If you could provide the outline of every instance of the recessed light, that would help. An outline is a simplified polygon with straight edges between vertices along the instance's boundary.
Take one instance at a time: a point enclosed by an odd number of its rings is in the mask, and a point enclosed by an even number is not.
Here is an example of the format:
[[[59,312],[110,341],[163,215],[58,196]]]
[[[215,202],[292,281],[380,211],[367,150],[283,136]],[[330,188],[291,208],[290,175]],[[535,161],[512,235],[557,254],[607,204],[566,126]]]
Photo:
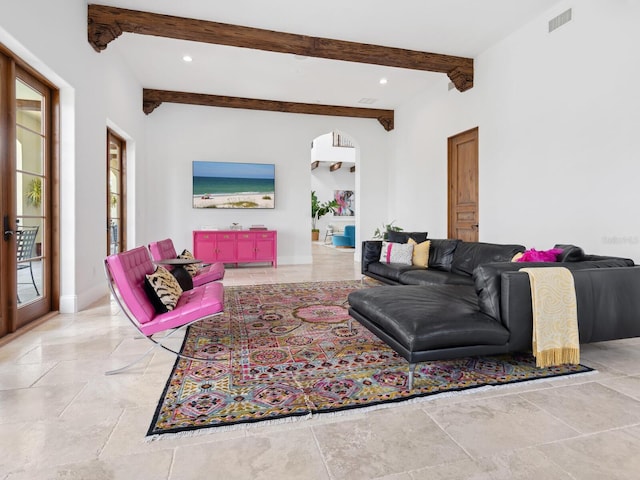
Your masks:
[[[384,77],[380,79],[379,82],[382,85],[386,85],[388,82],[387,78],[384,78]]]
[[[184,62],[192,62],[193,58],[192,57],[188,55],[184,55],[182,58]]]

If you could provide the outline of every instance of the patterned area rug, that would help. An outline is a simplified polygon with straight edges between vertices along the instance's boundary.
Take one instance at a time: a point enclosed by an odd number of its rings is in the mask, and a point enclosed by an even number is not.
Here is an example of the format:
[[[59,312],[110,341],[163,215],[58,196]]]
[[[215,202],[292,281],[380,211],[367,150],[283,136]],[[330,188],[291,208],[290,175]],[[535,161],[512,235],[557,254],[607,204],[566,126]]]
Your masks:
[[[464,358],[450,361],[426,362],[418,365],[413,390],[406,391],[408,367],[406,361],[354,320],[350,329],[346,301],[348,293],[362,287],[359,281],[344,281],[231,287],[225,287],[225,313],[188,328],[182,348],[184,353],[212,359],[208,362],[178,359],[163,393],[147,435],[184,432],[207,427],[218,427],[312,415],[362,407],[371,407],[441,393],[591,371],[587,366],[566,366],[537,369],[533,358],[527,355]]]

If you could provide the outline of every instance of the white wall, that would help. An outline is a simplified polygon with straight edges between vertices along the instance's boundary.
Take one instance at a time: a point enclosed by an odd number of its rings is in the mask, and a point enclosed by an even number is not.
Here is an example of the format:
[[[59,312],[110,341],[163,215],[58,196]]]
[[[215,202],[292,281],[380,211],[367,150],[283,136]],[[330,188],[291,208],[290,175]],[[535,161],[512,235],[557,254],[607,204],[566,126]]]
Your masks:
[[[640,176],[640,163],[635,139],[640,123],[640,100],[635,84],[640,75],[638,58],[640,3],[626,0],[585,0],[561,4],[475,59],[475,87],[464,93],[447,90],[447,78],[443,77],[441,84],[396,110],[396,129],[390,195],[392,214],[398,225],[411,229],[427,229],[432,237],[445,237],[447,228],[447,138],[475,126],[479,126],[480,240],[492,242],[515,242],[539,249],[551,248],[555,243],[575,243],[590,253],[621,255],[640,261],[640,229],[635,213],[640,197],[637,181]],[[573,8],[573,20],[551,34],[547,33],[547,20],[569,8]]]
[[[144,219],[144,227],[139,231],[141,243],[168,237],[172,238],[177,249],[192,248],[192,231],[203,226],[225,228],[235,221],[242,225],[261,224],[278,231],[278,261],[279,265],[311,263],[311,226],[310,203],[311,179],[309,158],[311,141],[318,136],[337,128],[358,143],[357,176],[364,188],[357,187],[356,203],[367,207],[358,210],[355,225],[372,232],[379,220],[379,211],[386,208],[386,180],[385,176],[388,147],[391,136],[375,120],[291,114],[181,105],[165,103],[147,117],[147,156],[140,170],[145,175],[138,190],[139,215]],[[193,160],[271,163],[276,164],[276,208],[272,210],[193,209],[191,205],[191,184],[192,164]]]
[[[0,41],[58,87],[61,92],[61,158],[60,162],[61,194],[60,204],[61,214],[60,237],[61,288],[60,309],[64,312],[72,312],[84,308],[107,293],[102,266],[102,261],[106,253],[106,129],[108,122],[117,124],[132,139],[137,139],[134,156],[143,154],[143,114],[141,108],[142,88],[113,51],[108,50],[98,55],[87,42],[87,20],[86,2],[82,0],[67,1],[62,9],[60,3],[43,0],[25,0],[18,2],[1,2],[0,7]]]

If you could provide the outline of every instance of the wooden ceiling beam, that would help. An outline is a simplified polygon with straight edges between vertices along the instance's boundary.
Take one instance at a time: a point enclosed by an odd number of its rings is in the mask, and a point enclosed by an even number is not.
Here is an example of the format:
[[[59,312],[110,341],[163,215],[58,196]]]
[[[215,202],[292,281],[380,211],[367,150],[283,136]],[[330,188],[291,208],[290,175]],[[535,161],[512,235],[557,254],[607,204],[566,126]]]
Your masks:
[[[143,112],[149,114],[164,102],[197,105],[228,108],[234,108],[291,113],[335,116],[376,119],[388,132],[394,128],[394,111],[390,110],[350,107],[301,103],[212,95],[173,91],[150,89],[143,89]]]
[[[350,167],[350,171],[351,173],[355,173],[356,169],[355,165]]]
[[[319,167],[320,162],[316,160],[317,161],[312,162],[311,165],[311,170],[314,170]]]
[[[339,170],[342,166],[342,162],[336,162],[332,164],[331,164],[329,169],[331,173],[332,172]]]
[[[93,4],[88,6],[88,41],[97,52],[104,50],[109,43],[125,32],[206,43],[223,45],[337,60],[443,73],[447,74],[459,91],[465,91],[473,87],[474,66],[472,58],[454,56],[383,46],[367,44],[281,32],[215,22]]]

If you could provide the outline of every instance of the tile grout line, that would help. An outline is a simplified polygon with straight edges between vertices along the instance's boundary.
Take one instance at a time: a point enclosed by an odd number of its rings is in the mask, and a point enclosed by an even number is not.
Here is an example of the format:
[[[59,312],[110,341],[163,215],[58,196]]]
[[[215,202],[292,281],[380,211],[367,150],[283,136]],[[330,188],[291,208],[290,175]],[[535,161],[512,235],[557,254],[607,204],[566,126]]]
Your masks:
[[[309,427],[313,436],[316,447],[321,457],[327,476],[330,480],[335,480],[335,479],[331,473],[329,467],[328,462],[321,447],[314,428],[315,427],[311,426]]]
[[[577,433],[578,435],[574,437],[568,437],[571,438],[579,438],[604,432],[613,431],[634,426],[640,424],[640,422],[609,428],[592,432],[583,432],[572,426],[561,418],[558,417],[548,410],[523,396],[523,393],[532,393],[530,392],[522,392],[517,394],[521,399],[543,412],[550,417],[566,426]],[[581,383],[577,385],[585,385],[589,383],[597,384],[604,388],[610,390],[631,400],[640,404],[639,400],[610,387],[603,385],[598,381],[593,381],[589,382]],[[557,388],[571,388],[575,385],[565,385],[567,386]],[[555,443],[553,442],[544,442],[547,443]],[[556,441],[564,441],[560,439]]]
[[[170,480],[173,474],[173,472],[176,460],[176,455],[178,447],[177,446],[171,449],[171,460],[166,480]]]
[[[121,412],[108,435],[105,441],[101,447],[100,448],[97,454],[97,458],[100,458],[106,446],[109,442],[113,436],[117,427],[124,415],[126,411],[126,408],[123,408]]]
[[[30,384],[28,388],[35,388],[39,387],[36,384],[54,369],[62,363],[62,361],[56,361],[53,366],[52,366],[44,372],[34,381]]]
[[[57,418],[61,419],[64,414],[78,397],[88,388],[89,381],[85,381],[83,386],[73,397],[63,409],[57,417]],[[41,387],[33,387],[36,388],[43,388]]]
[[[470,459],[475,461],[476,459],[469,451],[447,432],[445,428],[426,410],[420,408],[434,423],[447,437],[451,439],[451,441],[461,449]]]

